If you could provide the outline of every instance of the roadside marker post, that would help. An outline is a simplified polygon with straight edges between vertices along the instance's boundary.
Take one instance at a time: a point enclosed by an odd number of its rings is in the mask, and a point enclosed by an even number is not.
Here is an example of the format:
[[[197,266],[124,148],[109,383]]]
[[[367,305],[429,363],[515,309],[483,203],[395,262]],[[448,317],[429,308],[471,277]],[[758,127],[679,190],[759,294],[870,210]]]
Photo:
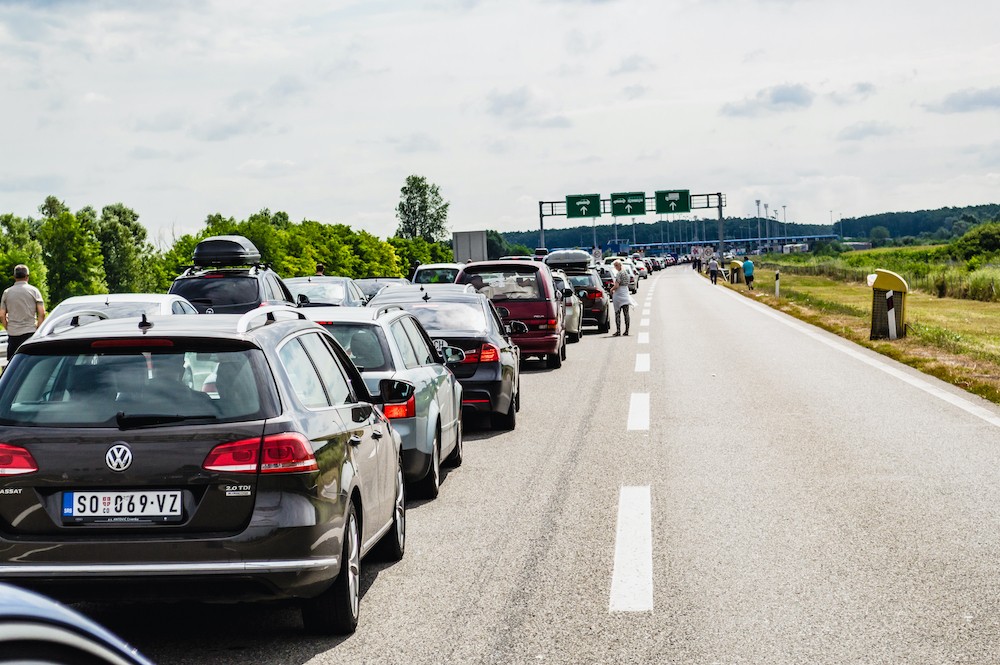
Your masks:
[[[780,271],[776,269],[775,276],[775,297],[780,299]]]

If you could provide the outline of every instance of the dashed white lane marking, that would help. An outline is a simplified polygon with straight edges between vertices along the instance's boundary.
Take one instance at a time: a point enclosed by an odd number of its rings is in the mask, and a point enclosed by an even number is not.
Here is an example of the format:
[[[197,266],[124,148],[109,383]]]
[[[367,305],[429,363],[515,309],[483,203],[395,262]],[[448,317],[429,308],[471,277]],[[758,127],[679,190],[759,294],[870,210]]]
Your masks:
[[[639,332],[638,335],[638,344],[649,344],[649,333],[645,332]]]
[[[652,311],[648,308],[644,308],[642,311],[642,316],[649,316],[651,312]]]
[[[788,326],[829,347],[839,351],[958,408],[996,427],[1000,427],[1000,417],[991,411],[978,405],[967,399],[944,390],[919,377],[913,376],[897,368],[878,358],[871,357],[849,346],[852,343],[837,339],[829,339],[792,319],[784,318],[788,315],[779,315],[766,306],[752,301],[727,289],[725,292],[742,303]]]
[[[650,372],[650,354],[646,353],[640,353],[636,355],[635,368],[634,372]]]
[[[652,542],[651,523],[651,495],[649,486],[623,486],[620,490],[616,534],[614,567],[612,577],[609,612],[644,612],[653,610]]]
[[[650,322],[649,318],[642,318],[640,321],[640,327],[648,327],[650,323]]]
[[[631,393],[627,425],[627,430],[632,431],[649,430],[649,393]]]

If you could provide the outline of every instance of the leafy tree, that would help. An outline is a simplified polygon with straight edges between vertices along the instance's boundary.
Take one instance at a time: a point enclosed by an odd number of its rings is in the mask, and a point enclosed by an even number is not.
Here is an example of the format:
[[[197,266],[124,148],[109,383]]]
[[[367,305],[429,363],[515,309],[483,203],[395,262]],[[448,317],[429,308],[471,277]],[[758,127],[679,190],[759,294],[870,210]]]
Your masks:
[[[58,217],[62,212],[69,212],[69,209],[66,204],[54,196],[50,195],[45,200],[42,205],[39,206],[39,213],[45,218],[49,219]]]
[[[952,243],[952,254],[963,260],[968,260],[978,255],[1000,252],[1000,222],[991,222],[977,226]]]
[[[396,236],[403,238],[415,238],[420,237],[430,242],[443,240],[447,235],[447,216],[450,203],[444,201],[436,184],[430,184],[424,176],[411,175],[407,177],[405,185],[401,189],[400,199],[396,213],[399,223]]]
[[[0,264],[0,285],[12,279],[14,265],[23,264],[29,268],[31,284],[40,289],[44,300],[48,301],[47,271],[43,260],[41,244],[34,238],[32,222],[10,214],[0,215]]]
[[[888,240],[890,239],[890,232],[885,226],[877,226],[871,229],[869,236],[873,246],[878,247],[888,244]]]
[[[96,236],[101,246],[104,270],[109,291],[113,293],[144,292],[155,290],[159,283],[154,266],[155,251],[147,241],[147,232],[144,226],[139,223],[137,213],[120,202],[103,207],[100,218],[96,222]]]
[[[87,228],[70,212],[62,211],[55,217],[45,219],[39,228],[38,238],[43,249],[42,254],[47,270],[47,279],[52,302],[57,303],[70,296],[101,293],[107,290],[101,253],[100,244],[92,230]]]

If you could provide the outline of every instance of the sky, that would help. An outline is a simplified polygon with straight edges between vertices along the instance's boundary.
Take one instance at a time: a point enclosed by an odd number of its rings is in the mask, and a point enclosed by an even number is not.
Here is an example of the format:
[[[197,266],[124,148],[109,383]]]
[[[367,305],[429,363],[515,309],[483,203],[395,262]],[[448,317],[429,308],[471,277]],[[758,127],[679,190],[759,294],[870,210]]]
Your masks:
[[[1000,2],[957,0],[403,0],[249,2],[232,0],[0,0],[0,212],[34,217],[45,196],[54,195],[74,210],[121,202],[135,210],[156,244],[167,247],[180,234],[198,231],[213,212],[242,219],[259,210],[286,211],[292,219],[343,223],[387,238],[396,230],[395,208],[407,175],[421,175],[441,188],[451,231],[537,229],[539,204],[579,194],[688,189],[694,194],[723,192],[728,216],[754,216],[758,200],[782,211],[788,222],[812,223],[885,212],[997,203],[1000,191]],[[545,228],[576,226],[578,221],[553,216]]]

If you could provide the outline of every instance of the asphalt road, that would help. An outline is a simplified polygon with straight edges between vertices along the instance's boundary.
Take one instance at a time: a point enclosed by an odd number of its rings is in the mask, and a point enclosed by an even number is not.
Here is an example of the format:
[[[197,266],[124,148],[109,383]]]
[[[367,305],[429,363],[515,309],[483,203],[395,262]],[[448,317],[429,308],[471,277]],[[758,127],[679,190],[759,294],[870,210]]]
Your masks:
[[[297,612],[286,606],[81,606],[159,663],[986,663],[1000,661],[1000,409],[734,294],[679,265],[642,282],[630,337],[587,334],[558,371],[531,362],[523,374],[522,410],[514,433],[467,432],[464,466],[447,474],[438,500],[409,504],[407,556],[397,564],[371,563],[364,568],[361,624],[347,639],[319,639],[302,634]]]

